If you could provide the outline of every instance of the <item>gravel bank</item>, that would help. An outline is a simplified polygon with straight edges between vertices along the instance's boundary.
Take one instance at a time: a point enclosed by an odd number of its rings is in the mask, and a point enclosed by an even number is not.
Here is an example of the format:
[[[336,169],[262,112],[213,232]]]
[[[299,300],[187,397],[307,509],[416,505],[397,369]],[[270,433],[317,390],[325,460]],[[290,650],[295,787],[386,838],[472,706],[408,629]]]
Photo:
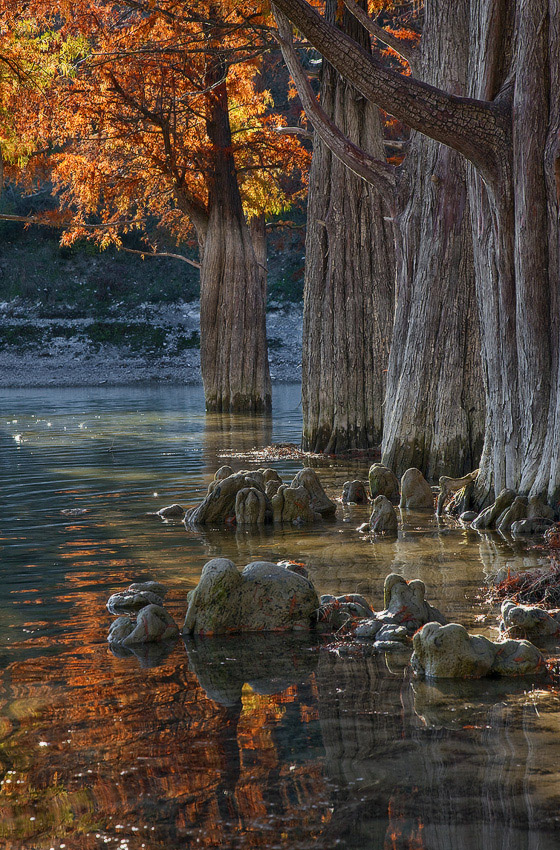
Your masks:
[[[199,328],[199,302],[191,302],[164,306],[145,304],[130,313],[105,317],[102,323],[93,318],[78,318],[44,317],[30,304],[0,303],[0,388],[36,387],[53,386],[60,387],[164,383],[169,384],[201,384],[199,349],[191,346]],[[274,305],[268,312],[267,323],[271,377],[277,383],[293,383],[301,378],[302,307]],[[126,327],[148,329],[152,338],[157,338],[157,345],[146,348],[136,339],[134,345],[126,344]],[[120,334],[119,344],[113,343]]]

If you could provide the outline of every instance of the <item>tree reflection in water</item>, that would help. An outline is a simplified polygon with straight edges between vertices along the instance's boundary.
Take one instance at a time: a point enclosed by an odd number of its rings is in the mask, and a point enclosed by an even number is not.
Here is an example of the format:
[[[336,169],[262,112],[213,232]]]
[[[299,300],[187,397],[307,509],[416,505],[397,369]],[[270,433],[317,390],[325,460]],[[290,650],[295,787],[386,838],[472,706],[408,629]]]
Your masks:
[[[8,848],[91,848],[125,843],[128,848],[230,847],[243,848],[377,848],[462,850],[501,847],[517,850],[552,848],[559,792],[558,694],[550,689],[532,690],[526,682],[412,683],[403,663],[360,655],[345,657],[305,636],[251,635],[187,641],[186,649],[181,641],[164,657],[117,658],[104,646],[61,646],[60,652],[11,661],[2,672],[0,761],[3,781],[0,808],[0,836]]]

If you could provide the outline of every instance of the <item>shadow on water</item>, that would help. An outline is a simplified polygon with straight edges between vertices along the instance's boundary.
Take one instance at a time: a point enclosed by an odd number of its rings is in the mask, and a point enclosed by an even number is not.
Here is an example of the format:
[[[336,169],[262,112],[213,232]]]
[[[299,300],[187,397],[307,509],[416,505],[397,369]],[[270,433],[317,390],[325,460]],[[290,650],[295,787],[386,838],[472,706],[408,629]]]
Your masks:
[[[0,424],[0,481],[6,508],[0,515],[0,845],[19,850],[77,849],[178,850],[187,847],[382,850],[546,850],[558,846],[560,787],[560,697],[552,687],[518,680],[431,684],[412,680],[404,663],[391,658],[344,655],[314,636],[258,635],[179,641],[168,646],[113,654],[104,640],[112,618],[104,608],[108,595],[134,580],[154,578],[169,586],[168,608],[180,625],[185,615],[187,595],[209,557],[228,556],[240,567],[254,559],[304,561],[319,593],[361,592],[380,609],[384,576],[393,571],[426,581],[428,599],[453,619],[495,637],[496,615],[480,598],[482,584],[501,569],[537,566],[546,559],[539,549],[499,535],[472,532],[427,513],[403,513],[397,539],[374,538],[356,530],[368,517],[368,506],[338,506],[337,521],[310,527],[187,531],[181,522],[164,522],[148,513],[173,502],[188,506],[198,503],[218,467],[228,462],[236,469],[262,467],[262,460],[226,457],[278,442],[298,443],[301,426],[298,387],[278,389],[273,419],[205,415],[200,389],[7,392]],[[330,497],[339,498],[345,479],[366,477],[369,461],[320,459],[320,476]],[[303,464],[285,457],[271,463],[288,482]]]

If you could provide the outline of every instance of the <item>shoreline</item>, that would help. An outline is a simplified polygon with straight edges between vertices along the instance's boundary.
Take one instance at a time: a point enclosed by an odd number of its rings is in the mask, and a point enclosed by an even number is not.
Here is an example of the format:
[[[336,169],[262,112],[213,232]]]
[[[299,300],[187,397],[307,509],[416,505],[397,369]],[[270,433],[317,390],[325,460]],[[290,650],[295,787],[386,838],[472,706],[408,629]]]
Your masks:
[[[174,305],[143,305],[130,313],[104,318],[106,328],[142,322],[153,330],[160,329],[166,340],[159,350],[133,350],[129,345],[106,342],[92,342],[86,332],[98,319],[89,317],[63,320],[34,315],[27,305],[7,310],[5,305],[0,306],[0,327],[9,328],[17,333],[20,328],[35,333],[42,342],[33,344],[5,344],[0,349],[0,389],[143,386],[167,385],[198,386],[202,385],[199,348],[189,347],[181,350],[177,341],[197,332],[199,327],[199,302],[192,302]],[[274,384],[292,384],[301,381],[302,305],[273,306],[267,313],[267,331],[271,379]]]

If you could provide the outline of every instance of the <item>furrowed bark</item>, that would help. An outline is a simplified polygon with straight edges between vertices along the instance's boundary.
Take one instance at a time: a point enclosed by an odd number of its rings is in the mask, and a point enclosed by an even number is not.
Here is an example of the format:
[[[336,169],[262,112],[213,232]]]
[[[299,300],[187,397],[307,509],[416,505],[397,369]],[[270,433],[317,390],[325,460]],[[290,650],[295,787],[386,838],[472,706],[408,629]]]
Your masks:
[[[214,146],[214,161],[208,201],[209,214],[201,258],[201,366],[207,409],[211,411],[234,412],[238,411],[259,412],[270,410],[271,390],[266,341],[266,277],[258,263],[248,226],[244,216],[232,152],[226,87],[223,68],[217,62],[211,72],[213,87],[208,98],[207,132]]]
[[[402,238],[397,277],[397,303],[388,374],[382,457],[384,463],[400,475],[409,467],[419,467],[428,478],[436,480],[441,475],[460,476],[477,467],[483,442],[484,403],[480,361],[480,347],[465,159],[459,154],[415,132],[403,167],[401,197],[409,195],[398,221]],[[465,91],[467,80],[468,40],[468,0],[458,0],[440,9],[435,27],[436,0],[426,0],[425,25],[416,65],[427,81],[438,86],[453,84],[458,94]]]
[[[306,450],[335,454],[349,450],[364,450],[379,444],[382,430],[382,410],[393,310],[395,266],[392,223],[386,220],[388,208],[378,193],[345,166],[346,156],[338,157],[324,143],[322,129],[327,128],[335,153],[340,153],[339,141],[343,139],[343,149],[367,149],[375,174],[390,204],[394,191],[394,172],[384,161],[382,130],[378,111],[345,82],[328,63],[324,63],[321,84],[321,119],[318,123],[311,170],[306,243],[306,264],[302,374],[303,446]],[[370,40],[363,28],[347,13],[342,23],[364,45]],[[334,17],[336,3],[327,0],[327,15]]]

